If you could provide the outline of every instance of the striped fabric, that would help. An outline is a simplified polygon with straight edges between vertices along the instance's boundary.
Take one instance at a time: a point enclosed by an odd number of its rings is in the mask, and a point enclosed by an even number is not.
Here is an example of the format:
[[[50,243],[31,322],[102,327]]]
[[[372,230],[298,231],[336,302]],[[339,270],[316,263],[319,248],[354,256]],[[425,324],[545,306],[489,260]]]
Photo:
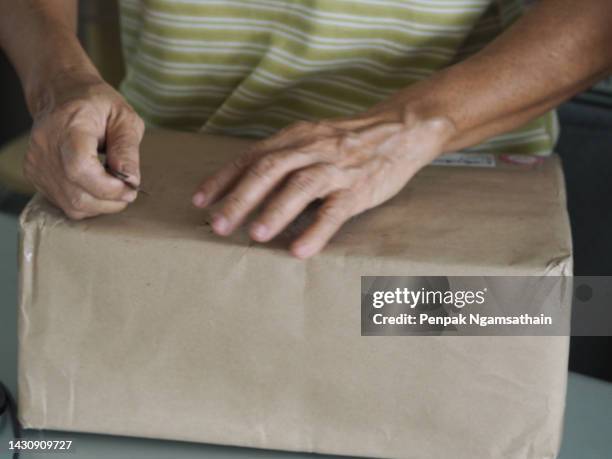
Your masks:
[[[522,0],[150,0],[121,0],[122,42],[128,71],[120,89],[148,124],[222,134],[259,137],[267,136],[295,121],[349,116],[365,110],[399,90],[473,53],[488,43],[521,15]],[[550,113],[513,132],[496,137],[470,150],[541,154],[549,154],[556,138],[556,118]]]

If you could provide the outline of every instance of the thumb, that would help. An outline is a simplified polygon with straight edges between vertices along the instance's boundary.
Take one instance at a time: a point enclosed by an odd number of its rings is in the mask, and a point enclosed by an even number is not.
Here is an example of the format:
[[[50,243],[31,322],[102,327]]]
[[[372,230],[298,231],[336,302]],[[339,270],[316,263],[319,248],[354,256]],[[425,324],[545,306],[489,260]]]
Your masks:
[[[128,181],[134,185],[138,186],[140,182],[139,151],[139,147],[144,133],[144,124],[140,118],[132,111],[123,110],[123,112],[110,118],[107,126],[106,137],[106,151],[107,161],[111,168],[128,176]]]

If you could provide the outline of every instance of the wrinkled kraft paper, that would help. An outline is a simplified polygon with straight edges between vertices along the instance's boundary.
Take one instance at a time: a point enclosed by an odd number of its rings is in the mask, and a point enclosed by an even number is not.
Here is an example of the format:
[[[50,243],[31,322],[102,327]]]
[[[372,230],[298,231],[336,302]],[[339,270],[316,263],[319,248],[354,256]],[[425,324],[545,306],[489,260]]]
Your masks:
[[[420,172],[395,199],[350,221],[322,254],[304,262],[291,257],[285,249],[290,233],[266,246],[251,242],[243,230],[227,240],[213,235],[205,213],[192,207],[190,197],[200,180],[249,145],[243,140],[155,130],[146,134],[142,148],[143,187],[149,191],[122,213],[73,223],[41,197],[35,197],[22,215],[19,351],[19,396],[21,421],[27,427],[185,440],[275,449],[390,458],[552,458],[559,449],[565,398],[568,337],[360,337],[360,275],[571,275],[571,243],[562,177],[556,156],[530,167],[501,163],[493,168],[429,167]]]

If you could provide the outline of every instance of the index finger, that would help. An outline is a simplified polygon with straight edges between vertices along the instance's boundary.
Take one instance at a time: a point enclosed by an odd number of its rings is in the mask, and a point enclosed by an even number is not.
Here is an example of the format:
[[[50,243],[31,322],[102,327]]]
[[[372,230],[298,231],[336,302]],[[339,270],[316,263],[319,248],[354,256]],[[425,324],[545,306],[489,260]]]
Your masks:
[[[98,140],[96,136],[83,130],[71,129],[65,134],[65,138],[59,146],[63,168],[67,179],[72,183],[78,185],[94,197],[103,200],[120,200],[129,202],[134,199],[134,192],[122,181],[107,174],[98,157]]]
[[[290,150],[293,146],[296,150],[305,143],[311,143],[315,135],[332,134],[338,130],[332,126],[321,122],[315,123],[304,121],[298,121],[275,134],[265,139],[260,140],[252,145],[246,152],[211,176],[204,181],[193,196],[193,204],[197,207],[203,208],[215,202],[235,185],[243,173],[256,161],[266,155],[280,152],[284,150]]]
[[[108,164],[116,171],[126,176],[128,181],[134,186],[138,186],[140,182],[139,148],[144,132],[144,124],[141,119],[130,110],[124,109],[113,116],[109,118],[106,133],[106,148]]]

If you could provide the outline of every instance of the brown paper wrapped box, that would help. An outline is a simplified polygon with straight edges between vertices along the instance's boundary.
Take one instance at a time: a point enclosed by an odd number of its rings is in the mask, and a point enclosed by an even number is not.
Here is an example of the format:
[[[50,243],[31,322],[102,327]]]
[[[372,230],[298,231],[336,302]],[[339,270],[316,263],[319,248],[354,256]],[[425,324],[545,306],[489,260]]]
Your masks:
[[[571,275],[571,244],[559,158],[552,157],[531,168],[499,162],[495,168],[429,167],[420,172],[395,199],[350,221],[322,254],[304,262],[289,256],[284,239],[264,246],[250,241],[243,230],[227,240],[213,234],[203,212],[191,207],[190,196],[201,179],[248,145],[244,140],[154,130],[146,135],[142,148],[143,187],[152,194],[141,197],[123,213],[75,222],[37,196],[22,214],[20,319],[19,332],[19,396],[21,420],[26,427],[174,439],[265,448],[391,458],[552,458],[558,453],[564,409],[568,337],[361,337],[360,332],[360,275]]]

